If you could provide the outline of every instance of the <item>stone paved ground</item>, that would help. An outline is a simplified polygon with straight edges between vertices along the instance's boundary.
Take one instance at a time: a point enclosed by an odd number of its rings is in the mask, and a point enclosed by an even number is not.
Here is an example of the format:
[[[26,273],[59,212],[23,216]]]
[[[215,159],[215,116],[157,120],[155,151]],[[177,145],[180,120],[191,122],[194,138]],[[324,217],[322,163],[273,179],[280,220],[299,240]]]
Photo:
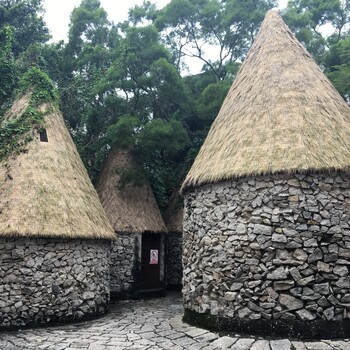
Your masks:
[[[158,350],[162,349],[171,350],[206,350],[223,349],[246,350],[350,350],[350,340],[328,340],[312,342],[304,342],[285,339],[279,340],[269,340],[258,338],[235,336],[221,336],[203,329],[189,326],[181,321],[183,311],[180,294],[171,294],[165,298],[135,301],[123,301],[112,304],[108,315],[96,320],[55,327],[22,330],[14,332],[0,332],[0,350],[15,350],[33,349],[68,350],[79,350],[83,349],[96,350],[119,350],[123,349],[138,350]]]

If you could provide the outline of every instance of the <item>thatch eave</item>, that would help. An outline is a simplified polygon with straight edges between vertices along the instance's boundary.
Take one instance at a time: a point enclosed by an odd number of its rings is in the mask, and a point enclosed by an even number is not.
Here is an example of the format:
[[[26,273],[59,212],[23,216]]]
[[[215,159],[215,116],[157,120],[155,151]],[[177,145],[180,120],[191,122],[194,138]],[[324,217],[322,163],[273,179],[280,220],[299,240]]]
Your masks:
[[[29,230],[20,232],[12,230],[5,231],[7,232],[1,231],[0,237],[13,238],[19,238],[50,239],[63,239],[74,240],[78,239],[87,240],[85,239],[92,240],[105,240],[110,241],[116,239],[115,234],[107,236],[104,234],[100,236],[93,234],[89,235],[86,233],[82,234],[76,233],[70,235],[61,233],[62,234],[47,233],[46,231],[38,232],[34,232]]]

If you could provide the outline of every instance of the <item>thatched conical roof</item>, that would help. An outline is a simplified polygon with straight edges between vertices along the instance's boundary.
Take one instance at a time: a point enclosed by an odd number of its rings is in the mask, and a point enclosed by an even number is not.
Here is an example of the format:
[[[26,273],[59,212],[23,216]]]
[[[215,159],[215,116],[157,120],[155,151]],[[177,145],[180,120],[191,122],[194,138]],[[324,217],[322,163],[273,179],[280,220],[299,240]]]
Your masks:
[[[309,54],[298,41],[285,24],[277,11],[271,10],[267,14],[254,43],[251,48],[195,161],[183,184],[182,190],[189,187],[245,176],[283,172],[328,171],[326,170],[348,169],[350,162],[350,109],[336,90],[322,72]]]
[[[120,188],[119,183],[120,177],[119,170],[137,171],[136,165],[129,150],[121,149],[112,149],[102,170],[96,185],[96,189],[98,193],[103,207],[112,226],[116,232],[133,233],[141,233],[146,231],[156,233],[162,233],[167,231],[151,188],[148,183],[138,186],[131,182]]]
[[[40,142],[38,131],[33,131],[33,139],[25,147],[26,151],[8,158],[0,162],[0,236],[45,237],[104,239],[114,239],[115,235],[107,219],[97,195],[64,122],[63,117],[56,107],[50,104],[43,104],[38,108],[49,111],[44,118],[44,124],[47,132],[48,142]],[[27,108],[31,97],[31,91],[16,101],[7,115],[6,120],[20,117]]]
[[[182,233],[183,229],[183,224],[184,206],[183,199],[179,192],[177,191],[172,194],[172,195],[170,199],[169,204],[164,213],[163,218],[164,216],[164,221],[167,228],[168,232]]]

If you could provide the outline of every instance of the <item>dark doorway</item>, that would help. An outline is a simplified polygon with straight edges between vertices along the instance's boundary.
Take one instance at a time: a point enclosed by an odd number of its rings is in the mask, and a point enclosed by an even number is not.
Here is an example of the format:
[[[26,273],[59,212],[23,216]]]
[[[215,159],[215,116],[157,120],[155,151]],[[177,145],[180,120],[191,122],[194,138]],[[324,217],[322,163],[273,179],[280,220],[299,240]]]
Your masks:
[[[160,276],[161,252],[161,235],[157,234],[145,233],[142,236],[142,243],[141,266],[141,273],[140,284],[141,290],[157,289],[162,288],[162,285]]]

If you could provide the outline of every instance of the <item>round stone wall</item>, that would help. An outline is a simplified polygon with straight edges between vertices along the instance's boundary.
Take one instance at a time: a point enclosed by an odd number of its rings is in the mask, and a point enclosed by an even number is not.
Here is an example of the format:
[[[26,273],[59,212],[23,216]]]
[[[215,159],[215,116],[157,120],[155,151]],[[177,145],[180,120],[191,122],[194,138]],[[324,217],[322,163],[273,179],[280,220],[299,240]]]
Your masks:
[[[133,233],[118,233],[116,235],[116,240],[111,243],[111,248],[110,255],[111,259],[110,266],[110,276],[111,298],[114,299],[123,299],[137,296],[140,277],[141,246],[142,244],[142,235]]]
[[[229,330],[247,333],[305,337],[341,337],[350,334],[350,281],[349,276],[350,254],[350,178],[347,174],[315,175],[300,175],[296,174],[248,178],[203,186],[188,192],[185,196],[184,239],[184,289],[185,320],[190,323],[220,330]]]
[[[23,238],[0,238],[0,328],[7,327],[15,327],[65,321],[78,320],[91,316],[105,313],[109,299],[109,241],[91,240],[75,240]]]

